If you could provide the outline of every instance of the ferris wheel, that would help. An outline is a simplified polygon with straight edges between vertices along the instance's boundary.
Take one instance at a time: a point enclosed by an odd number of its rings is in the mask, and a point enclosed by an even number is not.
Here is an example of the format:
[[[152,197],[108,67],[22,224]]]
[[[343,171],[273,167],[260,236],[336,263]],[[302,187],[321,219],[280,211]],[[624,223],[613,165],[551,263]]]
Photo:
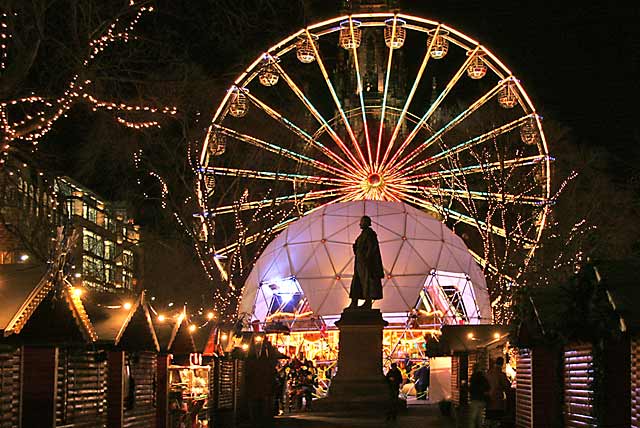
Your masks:
[[[487,274],[513,282],[535,252],[546,221],[550,196],[550,158],[539,115],[520,81],[492,52],[475,40],[444,24],[414,16],[389,13],[364,13],[333,18],[304,28],[266,50],[235,80],[216,110],[200,153],[200,197],[204,234],[214,241],[216,257],[224,257],[238,248],[237,237],[224,226],[240,219],[261,221],[261,227],[279,231],[296,219],[329,203],[367,199],[403,202],[429,212],[461,236]],[[251,244],[251,234],[243,236],[244,243]]]

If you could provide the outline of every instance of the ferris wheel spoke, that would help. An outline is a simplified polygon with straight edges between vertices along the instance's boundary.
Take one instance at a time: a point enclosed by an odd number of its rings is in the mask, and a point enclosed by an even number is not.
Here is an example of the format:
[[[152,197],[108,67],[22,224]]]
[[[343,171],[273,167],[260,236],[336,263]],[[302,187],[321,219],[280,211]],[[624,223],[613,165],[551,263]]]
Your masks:
[[[384,165],[388,157],[400,131],[404,119],[408,111],[408,109],[412,101],[418,86],[421,81],[424,72],[431,56],[432,49],[440,30],[440,26],[439,24],[435,30],[434,36],[428,46],[424,57],[405,103],[388,144],[385,153],[381,162]]]
[[[481,135],[468,140],[448,149],[442,151],[435,155],[417,162],[412,165],[412,172],[418,171],[436,163],[443,159],[448,158],[456,154],[493,139],[514,129],[520,126],[535,115],[533,113],[515,120],[485,133]]]
[[[449,178],[462,175],[468,175],[489,172],[502,169],[506,167],[515,168],[537,165],[545,161],[552,160],[549,156],[545,155],[532,156],[508,160],[500,162],[495,162],[468,166],[457,168],[435,171],[417,175],[407,176],[404,179],[406,184],[416,184],[428,180],[444,178]]]
[[[352,182],[346,180],[316,176],[278,172],[259,171],[243,169],[210,166],[202,168],[202,172],[213,175],[238,177],[276,181],[287,181],[312,184],[335,186],[341,187]]]
[[[307,29],[306,34],[313,49],[317,62],[325,81],[336,107],[338,110],[347,131],[354,147],[361,161],[363,166],[367,166],[367,161],[366,161],[357,139],[354,134],[349,121],[346,115],[328,74],[318,47],[314,42],[311,35]]]
[[[265,232],[270,233],[276,233],[284,229],[297,220],[330,204],[340,202],[347,200],[346,195],[334,200],[323,204],[306,211],[298,216],[294,216],[285,220],[284,220],[269,228],[265,231],[256,233],[245,238],[244,245],[248,245],[254,243],[264,236]],[[234,241],[234,243],[219,249],[214,253],[220,256],[225,256],[230,254],[240,246],[240,243]]]
[[[475,227],[485,232],[491,233],[502,238],[510,240],[517,243],[532,244],[536,242],[529,238],[516,233],[507,234],[507,232],[504,228],[490,224],[447,207],[437,205],[426,199],[414,196],[406,192],[401,192],[405,200],[417,205],[430,211],[438,213],[440,215],[445,214],[452,219]]]
[[[311,114],[321,125],[325,129],[332,139],[349,159],[357,170],[365,174],[366,170],[363,166],[348,148],[339,136],[304,94],[304,93],[295,83],[282,67],[276,62],[274,66],[294,93],[300,100]]]
[[[219,125],[215,125],[216,129],[223,135],[239,140],[260,148],[287,158],[295,160],[338,177],[345,177],[344,171],[309,157],[262,140],[239,132],[229,128]]]
[[[392,173],[404,167],[421,153],[428,148],[438,139],[445,135],[450,130],[456,126],[487,102],[490,99],[501,89],[505,82],[501,82],[491,89],[465,110],[441,128],[416,148],[408,155],[402,159],[394,162],[394,158],[390,162],[390,167]],[[397,155],[393,157],[397,160]]]
[[[226,214],[234,213],[238,211],[245,211],[256,210],[276,204],[279,205],[288,203],[303,202],[320,199],[338,196],[347,191],[346,187],[345,188],[332,189],[319,191],[313,191],[265,199],[258,201],[246,202],[239,205],[234,204],[230,205],[220,206],[213,209],[205,211],[204,216],[207,217],[213,217]]]
[[[479,46],[474,49],[473,54],[470,54],[448,83],[444,89],[434,101],[427,111],[414,127],[410,134],[405,139],[398,150],[390,160],[388,165],[392,166],[402,154],[413,140],[421,129],[431,117],[438,108],[442,102],[454,87],[465,72],[474,56],[480,48]],[[501,85],[498,85],[498,90],[499,88]]]
[[[521,194],[517,195],[515,194],[492,192],[476,191],[457,189],[444,188],[436,186],[403,186],[407,192],[437,196],[449,196],[464,199],[484,200],[489,201],[495,201],[503,203],[514,203],[526,205],[541,206],[547,204],[547,199],[543,197],[525,195]]]
[[[252,103],[262,110],[268,115],[281,124],[307,143],[317,148],[330,159],[348,169],[351,174],[357,174],[358,171],[348,162],[318,141],[301,128],[296,125],[278,112],[247,91],[245,93]],[[349,175],[355,179],[356,175]],[[350,173],[344,172],[345,175]]]
[[[393,20],[391,42],[389,44],[389,51],[385,79],[381,111],[376,150],[375,170],[378,171],[379,163],[380,153],[384,128],[384,124],[386,112],[389,85],[392,65],[394,46],[393,40],[394,41],[396,37],[397,25],[397,16],[394,16]]]
[[[369,163],[371,165],[373,164],[372,157],[370,136],[369,134],[365,104],[364,100],[362,78],[360,70],[356,44],[353,20],[351,16],[349,16],[349,24],[352,48],[351,49],[354,59],[357,83],[356,91],[358,95],[361,109],[361,113],[368,155]]]

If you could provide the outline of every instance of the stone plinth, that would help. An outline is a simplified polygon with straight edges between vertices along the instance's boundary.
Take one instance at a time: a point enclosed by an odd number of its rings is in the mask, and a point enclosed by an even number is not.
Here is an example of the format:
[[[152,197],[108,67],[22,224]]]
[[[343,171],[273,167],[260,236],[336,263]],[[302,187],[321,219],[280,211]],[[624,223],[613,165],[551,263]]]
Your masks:
[[[327,399],[319,400],[315,408],[322,411],[350,411],[383,412],[387,410],[389,403],[389,388],[382,371],[382,331],[387,322],[383,320],[381,312],[375,309],[346,308],[336,325],[339,330],[338,372],[332,379]]]

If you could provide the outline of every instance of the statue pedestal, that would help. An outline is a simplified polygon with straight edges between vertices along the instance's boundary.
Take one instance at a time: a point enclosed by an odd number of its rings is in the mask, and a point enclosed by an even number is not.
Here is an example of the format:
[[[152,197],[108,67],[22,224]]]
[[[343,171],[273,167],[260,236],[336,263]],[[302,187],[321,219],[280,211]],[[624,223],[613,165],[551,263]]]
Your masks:
[[[340,319],[336,324],[339,330],[338,372],[332,379],[327,398],[314,403],[315,409],[322,411],[348,412],[363,411],[369,413],[388,411],[390,401],[388,385],[382,371],[382,331],[387,322],[383,320],[380,310],[374,309],[345,308]]]

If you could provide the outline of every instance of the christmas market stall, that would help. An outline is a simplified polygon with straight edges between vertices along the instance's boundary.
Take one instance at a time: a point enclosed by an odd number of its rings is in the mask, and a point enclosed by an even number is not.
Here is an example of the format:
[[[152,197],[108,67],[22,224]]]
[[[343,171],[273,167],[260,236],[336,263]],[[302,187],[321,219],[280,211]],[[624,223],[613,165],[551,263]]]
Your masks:
[[[636,289],[635,274],[640,266],[637,262],[621,261],[584,265],[578,273],[564,283],[531,290],[521,308],[517,341],[519,353],[516,417],[520,427],[544,426],[552,421],[563,420],[566,426],[638,426],[638,399],[634,389],[637,384],[637,336],[640,324],[636,303],[640,297]]]
[[[437,345],[432,347],[428,347],[428,354],[436,356],[450,355],[451,359],[450,374],[450,396],[454,410],[459,410],[456,414],[460,415],[459,411],[463,409],[468,402],[469,382],[475,364],[479,364],[482,369],[486,371],[489,367],[491,361],[500,356],[507,362],[507,372],[513,373],[513,366],[516,362],[507,357],[510,351],[506,339],[508,335],[505,326],[484,324],[482,325],[448,325],[442,327],[442,334]]]
[[[208,426],[206,407],[208,396],[209,366],[203,366],[194,341],[193,335],[197,329],[197,325],[189,324],[185,310],[173,317],[158,314],[153,320],[160,347],[157,364],[157,390],[158,402],[156,414],[157,428],[176,428],[183,424],[190,426]]]
[[[0,322],[3,332],[1,343],[2,378],[0,426],[45,427],[104,427],[106,423],[105,395],[106,391],[106,362],[103,354],[92,347],[97,337],[83,306],[79,291],[65,283],[59,275],[59,269],[48,266],[30,264],[0,265]]]
[[[106,356],[107,366],[107,428],[115,428],[154,427],[156,408],[156,363],[159,346],[152,323],[144,291],[135,297],[124,294],[90,292],[85,295],[85,306],[98,337],[96,344]]]

